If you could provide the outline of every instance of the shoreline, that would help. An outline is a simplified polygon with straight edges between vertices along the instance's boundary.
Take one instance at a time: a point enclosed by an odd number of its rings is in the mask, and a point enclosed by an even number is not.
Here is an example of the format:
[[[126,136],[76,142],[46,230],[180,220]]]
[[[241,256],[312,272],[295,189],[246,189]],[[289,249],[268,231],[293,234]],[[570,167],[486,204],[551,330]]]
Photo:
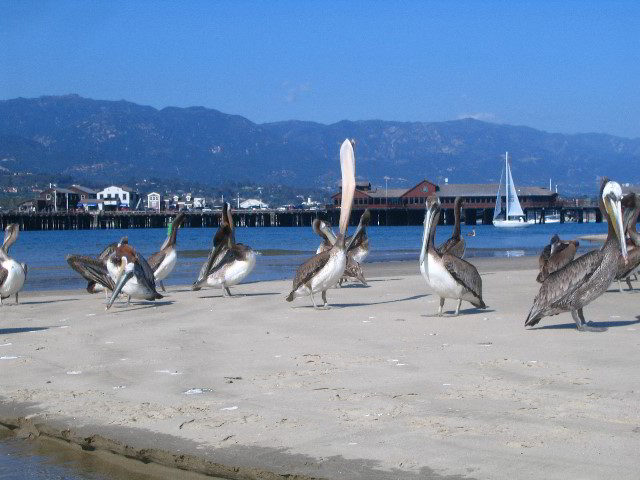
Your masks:
[[[331,310],[313,311],[307,298],[283,302],[291,281],[250,282],[233,288],[236,299],[221,299],[219,291],[170,288],[167,297],[153,304],[116,305],[105,314],[102,297],[79,291],[25,293],[23,305],[3,307],[0,331],[0,356],[18,356],[0,363],[3,392],[0,404],[0,424],[22,426],[19,435],[44,435],[148,462],[231,478],[541,478],[601,478],[604,474],[634,479],[639,464],[635,457],[640,419],[636,401],[640,383],[634,372],[638,354],[636,294],[619,294],[613,289],[585,308],[585,317],[609,328],[604,334],[577,333],[569,314],[544,319],[538,329],[526,330],[522,324],[537,290],[535,257],[471,259],[482,275],[487,310],[477,310],[464,303],[459,317],[451,317],[454,301],[445,303],[446,316],[436,318],[437,300],[428,290],[414,261],[364,265],[370,288],[351,285],[327,292]]]

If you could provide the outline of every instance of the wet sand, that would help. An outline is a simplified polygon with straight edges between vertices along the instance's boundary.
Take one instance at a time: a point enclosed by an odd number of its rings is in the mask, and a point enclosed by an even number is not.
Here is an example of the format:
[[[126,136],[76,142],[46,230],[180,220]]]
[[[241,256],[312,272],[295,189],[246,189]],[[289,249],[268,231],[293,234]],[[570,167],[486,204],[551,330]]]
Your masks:
[[[568,313],[543,319],[538,329],[526,330],[523,324],[537,290],[535,257],[472,260],[482,273],[486,310],[478,310],[465,303],[459,317],[450,317],[456,303],[447,300],[445,317],[435,317],[439,299],[430,293],[414,261],[364,265],[370,288],[353,285],[327,292],[332,309],[314,311],[308,298],[285,303],[290,281],[250,283],[231,288],[237,298],[223,299],[218,290],[169,289],[166,298],[153,304],[117,304],[105,313],[102,297],[81,291],[24,294],[18,307],[10,303],[0,309],[0,421],[25,436],[43,435],[157,464],[229,478],[320,478],[402,479],[447,478],[509,479],[516,478],[636,479],[640,468],[637,452],[640,445],[640,341],[639,292],[619,294],[616,287],[585,308],[586,318],[610,329],[603,333],[579,333]]]

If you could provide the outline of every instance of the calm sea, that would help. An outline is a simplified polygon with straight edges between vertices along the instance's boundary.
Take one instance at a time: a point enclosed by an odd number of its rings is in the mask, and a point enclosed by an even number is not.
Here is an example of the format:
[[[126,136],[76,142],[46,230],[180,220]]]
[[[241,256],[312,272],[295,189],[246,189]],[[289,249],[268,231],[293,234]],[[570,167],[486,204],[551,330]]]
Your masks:
[[[131,243],[146,257],[158,250],[166,236],[166,229],[131,229],[124,230],[32,231],[23,231],[10,253],[16,260],[27,263],[29,269],[25,290],[69,289],[84,288],[87,283],[66,265],[65,256],[70,253],[96,255],[108,244],[126,235]],[[246,228],[236,229],[236,241],[250,246],[260,253],[254,270],[246,281],[257,281],[292,278],[297,267],[315,252],[320,240],[309,227]],[[467,258],[477,256],[510,256],[537,255],[555,232],[562,238],[569,239],[589,234],[607,233],[606,223],[558,224],[535,225],[522,229],[501,229],[491,226],[477,225],[475,238],[466,236],[473,227],[463,226],[462,231],[467,243]],[[422,238],[422,226],[401,227],[369,227],[368,231],[372,250],[366,262],[417,260]],[[172,275],[165,281],[165,285],[190,284],[196,279],[201,266],[207,257],[215,230],[203,228],[181,228],[178,237],[179,261]],[[440,226],[437,231],[436,244],[445,241],[451,234],[452,226]],[[595,246],[582,242],[581,249],[585,251]]]

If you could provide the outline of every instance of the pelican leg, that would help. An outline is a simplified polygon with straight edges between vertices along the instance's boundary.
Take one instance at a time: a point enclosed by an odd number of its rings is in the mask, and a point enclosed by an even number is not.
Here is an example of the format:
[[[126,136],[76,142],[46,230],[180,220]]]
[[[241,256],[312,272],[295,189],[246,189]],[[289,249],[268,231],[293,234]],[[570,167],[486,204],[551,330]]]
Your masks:
[[[459,313],[461,307],[462,299],[458,299],[458,301],[454,316],[457,316]]]
[[[630,276],[629,275],[626,279],[626,282],[629,288],[629,291],[632,291],[633,289],[631,282]]]
[[[4,305],[3,304],[2,302],[2,298],[0,295],[0,306]]]
[[[621,293],[623,293],[623,289],[620,281],[619,278],[617,281],[620,294]]]
[[[319,309],[319,308],[316,303],[315,300],[313,293],[313,291],[312,290],[310,294],[312,302],[314,307],[314,309]]]
[[[18,293],[20,292],[16,292],[15,296],[16,298],[16,304],[20,303],[19,302],[18,299]]]
[[[322,296],[321,294],[324,303],[323,304],[323,308],[327,309],[329,308],[327,304],[328,303],[327,301],[326,294],[326,290],[322,291]]]
[[[161,288],[163,292],[166,292],[165,288],[162,281],[159,282]]]
[[[584,317],[582,308],[576,310],[572,310],[571,313],[578,330],[582,332],[586,331],[595,332],[602,332],[608,330],[605,328],[588,326],[586,321]]]
[[[127,306],[130,306],[131,296],[129,295],[127,295]]]
[[[441,316],[442,314],[444,304],[445,300],[443,297],[440,297],[440,300],[438,312],[438,316]]]

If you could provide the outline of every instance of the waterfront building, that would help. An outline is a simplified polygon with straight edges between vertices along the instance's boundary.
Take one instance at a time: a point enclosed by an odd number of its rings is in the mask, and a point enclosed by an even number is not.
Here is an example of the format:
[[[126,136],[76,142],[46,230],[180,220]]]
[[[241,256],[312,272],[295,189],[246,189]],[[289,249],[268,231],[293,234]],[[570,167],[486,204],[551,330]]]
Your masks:
[[[114,185],[97,192],[97,199],[103,201],[103,210],[135,209],[137,207],[140,197],[136,191],[126,186],[116,186]]]
[[[164,209],[164,199],[162,194],[157,192],[152,192],[147,195],[147,208],[151,210],[160,211]]]

